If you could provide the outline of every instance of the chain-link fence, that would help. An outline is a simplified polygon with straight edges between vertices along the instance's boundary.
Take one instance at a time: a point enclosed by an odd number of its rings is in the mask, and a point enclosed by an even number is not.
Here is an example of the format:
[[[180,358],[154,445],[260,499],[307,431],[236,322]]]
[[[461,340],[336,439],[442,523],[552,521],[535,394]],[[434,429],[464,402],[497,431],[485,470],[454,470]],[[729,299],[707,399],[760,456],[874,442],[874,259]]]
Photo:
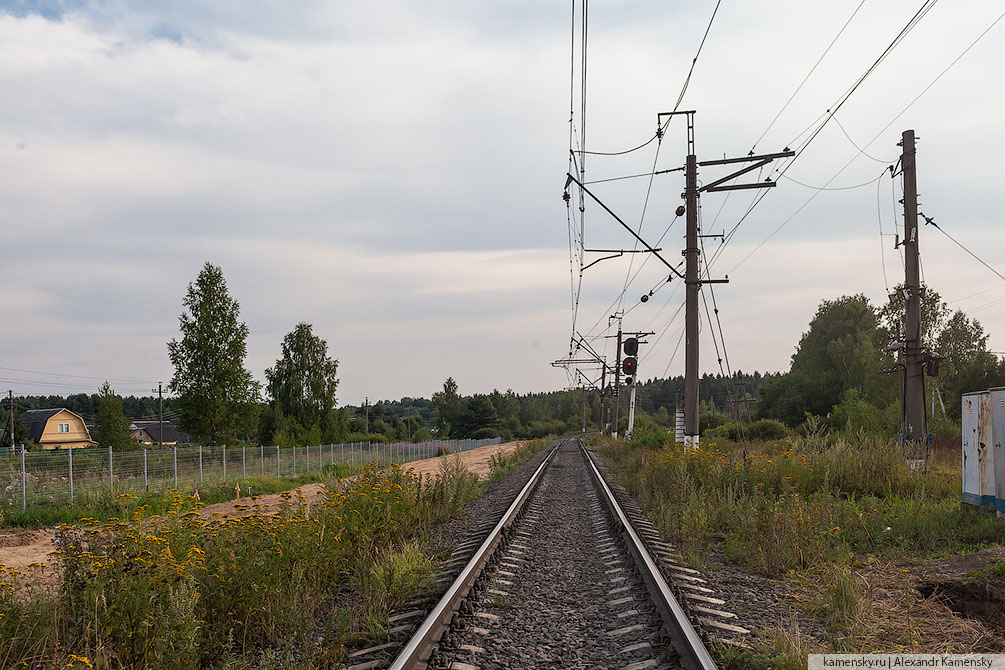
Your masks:
[[[5,507],[55,506],[129,492],[177,489],[190,491],[197,487],[257,477],[289,477],[320,470],[335,463],[363,465],[374,463],[403,463],[435,456],[443,452],[452,453],[500,443],[501,437],[478,440],[441,440],[417,443],[403,442],[389,444],[362,442],[302,447],[254,446],[178,447],[121,451],[99,448],[35,451],[8,451],[0,459],[0,503]]]

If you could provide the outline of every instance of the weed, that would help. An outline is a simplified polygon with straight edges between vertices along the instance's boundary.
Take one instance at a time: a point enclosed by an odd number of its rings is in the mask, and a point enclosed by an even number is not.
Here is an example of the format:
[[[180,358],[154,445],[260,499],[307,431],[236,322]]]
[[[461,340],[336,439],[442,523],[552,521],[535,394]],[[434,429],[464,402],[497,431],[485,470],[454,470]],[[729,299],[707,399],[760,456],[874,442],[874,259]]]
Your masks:
[[[490,472],[489,483],[494,483],[500,479],[547,445],[547,441],[542,439],[535,439],[523,443],[507,455],[497,451],[490,458]]]
[[[187,668],[261,665],[334,668],[344,661],[344,643],[385,634],[388,612],[428,587],[434,570],[415,537],[432,522],[446,517],[475,492],[472,474],[450,463],[439,476],[427,482],[397,466],[364,468],[354,479],[330,482],[320,500],[309,505],[301,491],[286,492],[279,514],[262,514],[249,500],[247,516],[207,518],[197,510],[205,503],[176,491],[155,505],[123,499],[120,508],[132,511],[130,515],[82,519],[79,526],[62,526],[57,541],[62,582],[56,593],[18,591],[19,573],[0,573],[0,667],[37,666],[71,649],[99,667],[160,667]]]

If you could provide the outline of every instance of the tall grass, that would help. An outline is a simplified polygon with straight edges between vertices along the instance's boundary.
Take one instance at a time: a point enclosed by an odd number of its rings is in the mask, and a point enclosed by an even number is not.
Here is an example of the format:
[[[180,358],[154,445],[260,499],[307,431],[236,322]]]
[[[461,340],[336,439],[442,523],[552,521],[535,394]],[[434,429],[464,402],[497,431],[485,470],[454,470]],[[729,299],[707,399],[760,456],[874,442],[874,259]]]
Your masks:
[[[624,483],[650,511],[663,532],[677,541],[683,551],[696,565],[720,538],[726,559],[770,576],[833,561],[859,553],[881,554],[899,551],[944,552],[1005,541],[1005,521],[959,507],[959,470],[950,456],[939,455],[928,474],[910,472],[899,446],[888,441],[864,437],[853,442],[845,439],[785,441],[732,450],[707,443],[686,453],[680,447],[650,448],[607,440],[604,449],[614,460]]]
[[[490,469],[489,484],[498,481],[509,472],[513,470],[547,445],[547,441],[543,439],[534,439],[525,442],[508,454],[497,451],[490,456]]]
[[[258,667],[333,667],[344,661],[346,643],[386,633],[388,612],[431,583],[432,565],[415,538],[421,529],[450,515],[472,492],[470,472],[450,466],[427,482],[397,466],[368,467],[352,479],[330,483],[320,500],[309,503],[300,492],[286,492],[279,514],[256,512],[254,500],[245,505],[248,516],[207,518],[198,512],[203,503],[175,491],[158,513],[150,504],[138,505],[127,518],[83,519],[80,526],[63,526],[57,540],[60,580],[53,592],[21,586],[24,575],[8,571],[0,585],[0,667],[66,667],[69,651],[83,659],[77,667],[147,668]]]

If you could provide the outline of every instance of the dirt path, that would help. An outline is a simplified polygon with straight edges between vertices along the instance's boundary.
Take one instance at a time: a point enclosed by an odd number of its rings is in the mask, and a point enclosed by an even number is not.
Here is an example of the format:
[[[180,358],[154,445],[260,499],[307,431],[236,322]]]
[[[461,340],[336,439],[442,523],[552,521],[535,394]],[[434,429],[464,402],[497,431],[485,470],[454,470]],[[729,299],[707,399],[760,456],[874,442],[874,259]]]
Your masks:
[[[0,531],[0,566],[25,572],[33,563],[50,564],[49,554],[54,550],[54,529]],[[203,514],[209,516],[240,516],[255,513],[273,513],[277,511],[283,494],[269,494],[256,497],[256,509],[237,510],[234,505],[251,502],[248,498],[209,505],[203,509]],[[498,452],[508,455],[524,443],[519,441],[476,448],[460,454],[461,461],[467,469],[483,479],[487,478],[491,470],[490,463],[492,455]],[[439,473],[441,458],[436,457],[407,463],[405,467],[419,474],[432,475]],[[325,485],[320,482],[299,487],[308,501],[312,501],[319,496]]]

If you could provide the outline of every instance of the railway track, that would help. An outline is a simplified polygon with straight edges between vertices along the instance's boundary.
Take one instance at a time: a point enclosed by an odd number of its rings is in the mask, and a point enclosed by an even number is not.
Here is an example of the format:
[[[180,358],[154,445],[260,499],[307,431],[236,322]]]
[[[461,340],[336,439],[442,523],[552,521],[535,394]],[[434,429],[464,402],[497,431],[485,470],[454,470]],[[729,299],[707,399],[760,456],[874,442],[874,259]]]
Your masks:
[[[540,667],[710,670],[716,667],[706,647],[708,628],[725,634],[748,632],[730,622],[732,615],[716,608],[724,603],[712,595],[696,572],[679,565],[671,547],[662,542],[634,503],[621,491],[611,487],[578,439],[568,437],[549,452],[506,509],[455,550],[443,579],[450,582],[444,595],[431,607],[417,605],[393,631],[410,637],[352,654],[350,670],[432,668],[467,670]]]

